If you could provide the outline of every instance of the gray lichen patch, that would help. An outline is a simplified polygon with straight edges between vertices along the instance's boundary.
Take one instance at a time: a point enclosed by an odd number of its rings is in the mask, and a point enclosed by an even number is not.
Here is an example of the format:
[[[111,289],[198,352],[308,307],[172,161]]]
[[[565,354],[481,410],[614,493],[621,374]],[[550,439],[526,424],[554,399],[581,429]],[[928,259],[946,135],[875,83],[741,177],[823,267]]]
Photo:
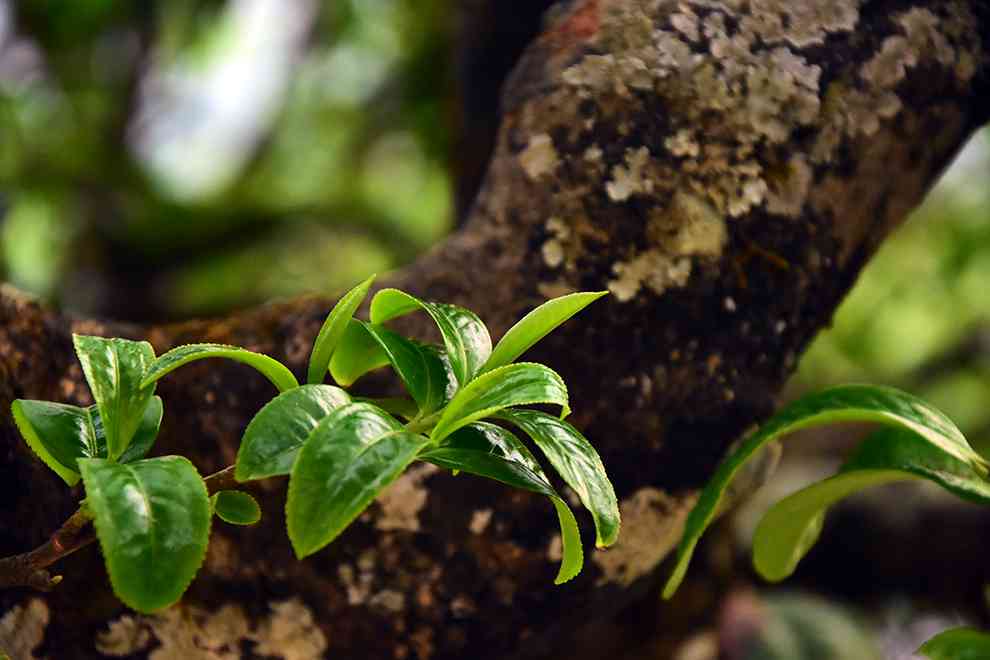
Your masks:
[[[653,181],[645,175],[645,168],[650,158],[649,150],[644,146],[634,150],[629,148],[626,152],[624,165],[615,165],[612,170],[612,180],[608,181],[605,186],[608,196],[614,201],[623,201],[635,194],[653,192]]]
[[[687,515],[696,500],[696,496],[676,499],[655,488],[647,487],[641,489],[620,503],[620,511],[623,522],[623,531],[617,543],[607,550],[594,552],[593,561],[601,570],[602,574],[597,581],[598,585],[613,583],[626,587],[653,570],[679,541]]]
[[[539,134],[531,137],[527,146],[518,156],[519,163],[528,177],[534,181],[553,172],[559,163],[559,158],[550,135],[546,134]]]
[[[326,637],[315,622],[311,611],[298,599],[270,603],[271,613],[252,628],[242,607],[234,603],[224,604],[212,613],[195,606],[176,605],[158,614],[138,617],[125,615],[110,623],[108,629],[98,634],[95,641],[96,649],[104,656],[123,657],[146,650],[154,640],[159,644],[148,655],[149,660],[240,660],[244,641],[253,641],[255,654],[291,660],[319,660],[328,647]]]
[[[0,658],[5,653],[13,660],[31,660],[35,658],[34,651],[43,641],[46,628],[50,619],[50,613],[47,605],[42,599],[32,598],[26,604],[14,606],[0,618]]]
[[[409,469],[381,494],[376,498],[381,508],[381,515],[375,525],[381,530],[402,530],[415,532],[420,530],[419,514],[425,505],[428,497],[428,490],[423,485],[423,480],[439,471],[433,464],[421,463]]]

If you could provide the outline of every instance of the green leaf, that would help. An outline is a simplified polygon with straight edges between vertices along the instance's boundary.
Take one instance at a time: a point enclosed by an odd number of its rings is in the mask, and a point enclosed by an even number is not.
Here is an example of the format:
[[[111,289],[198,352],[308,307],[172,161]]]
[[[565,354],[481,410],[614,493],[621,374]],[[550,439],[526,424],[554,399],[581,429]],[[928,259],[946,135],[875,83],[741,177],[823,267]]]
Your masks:
[[[425,311],[434,321],[441,333],[447,354],[458,383],[462,387],[477,374],[492,352],[491,338],[485,325],[473,312],[458,306],[424,301],[397,289],[383,289],[373,297],[370,308],[370,321],[375,324],[380,324],[419,309]]]
[[[583,552],[576,521],[571,511],[553,488],[539,464],[523,443],[509,431],[493,424],[482,422],[475,422],[459,429],[447,436],[439,446],[432,446],[420,455],[420,459],[451,470],[462,471],[498,481],[513,487],[531,491],[547,496],[553,504],[560,524],[563,551],[562,562],[555,580],[556,585],[570,580],[580,572],[583,564]]]
[[[154,384],[142,383],[142,378],[155,356],[150,343],[79,335],[73,335],[75,349],[104,425],[110,459],[115,460],[125,451],[140,424],[148,403],[154,393]]]
[[[366,403],[351,403],[335,410],[317,425],[300,451],[291,472],[286,509],[288,535],[298,558],[310,555],[330,543],[359,515],[382,490],[396,479],[428,442],[427,438],[404,431],[400,423],[383,411]]]
[[[846,385],[828,389],[805,397],[787,406],[742,443],[719,467],[702,492],[697,503],[686,521],[685,532],[678,550],[675,568],[664,589],[664,598],[670,598],[682,581],[695,546],[715,515],[724,491],[742,466],[763,446],[781,436],[800,429],[838,422],[872,422],[901,427],[917,433],[948,454],[971,466],[981,474],[986,474],[986,462],[970,447],[957,427],[942,413],[919,398],[892,388],[867,385]]]
[[[956,627],[942,632],[927,641],[918,649],[917,654],[923,655],[931,660],[984,660],[990,657],[990,634],[969,627]]]
[[[289,474],[300,448],[320,421],[337,408],[350,402],[350,396],[342,389],[327,385],[304,385],[280,394],[268,403],[258,412],[247,426],[237,454],[235,476],[239,482]]]
[[[902,428],[888,428],[877,432],[864,441],[838,474],[797,492],[779,502],[766,513],[757,528],[753,542],[753,564],[763,577],[771,581],[778,581],[788,577],[818,539],[828,507],[849,495],[866,488],[894,482],[918,479],[930,480],[962,498],[990,505],[990,484],[968,465],[949,455],[923,437]]]
[[[409,398],[405,397],[368,398],[364,397],[355,397],[353,401],[360,402],[365,402],[376,406],[391,414],[410,420],[417,416],[419,410],[415,401]]]
[[[442,406],[447,400],[448,380],[447,371],[438,351],[432,347],[415,342],[374,324],[364,324],[365,329],[371,337],[378,342],[388,357],[393,368],[399,376],[417,405],[421,414],[430,413]]]
[[[197,572],[204,558],[210,530],[211,510],[206,488],[195,467],[184,457],[169,456],[143,460],[124,465],[112,463],[103,459],[80,459],[79,464],[86,491],[86,503],[94,517],[94,523],[114,591],[125,604],[140,612],[149,613],[171,605],[179,599]]]
[[[253,525],[261,519],[261,510],[256,500],[249,494],[241,491],[231,490],[222,490],[214,494],[210,499],[212,509],[217,516],[228,523],[236,525]]]
[[[562,407],[561,418],[570,413],[566,385],[557,373],[545,366],[532,363],[520,363],[503,367],[484,373],[458,392],[444,409],[431,435],[433,441],[438,442],[457,429],[511,406],[534,404],[556,404]]]
[[[75,485],[79,479],[77,460],[81,458],[105,456],[106,450],[105,443],[102,448],[97,445],[89,409],[47,401],[18,400],[12,403],[12,413],[17,427],[29,446],[40,459],[70,486]]]
[[[79,474],[77,460],[81,458],[107,458],[107,446],[104,428],[96,404],[86,408],[46,401],[24,400],[15,400],[12,405],[12,412],[16,425],[29,446],[39,458],[71,486],[78,482]],[[162,403],[160,397],[154,396],[149,401],[133,440],[118,460],[124,463],[140,458],[150,449],[157,435],[162,415]]]
[[[596,546],[607,547],[617,541],[620,524],[620,517],[617,499],[599,455],[583,435],[568,423],[541,412],[529,410],[504,410],[496,416],[513,424],[529,435],[568,485],[575,491],[582,503],[591,513],[596,526]]]
[[[495,347],[481,371],[483,373],[511,363],[531,347],[559,326],[588,305],[608,293],[606,290],[599,292],[579,292],[552,299],[534,309],[508,330]]]
[[[309,363],[307,381],[311,384],[318,384],[322,383],[327,373],[332,355],[343,337],[349,322],[358,308],[364,300],[376,276],[373,275],[346,293],[333,308],[326,319],[314,343]]]
[[[332,355],[329,369],[334,381],[343,387],[347,387],[369,371],[385,366],[390,363],[388,355],[380,343],[365,329],[365,325],[360,321],[351,319],[347,325],[336,351]]]
[[[124,463],[129,463],[143,458],[150,450],[157,438],[163,416],[163,403],[161,397],[153,396],[149,401],[143,414],[137,430],[131,442],[117,461]],[[102,421],[96,408],[91,406],[91,411],[98,436],[102,433]]]
[[[142,386],[153,383],[181,366],[200,359],[217,358],[227,358],[251,366],[263,375],[282,393],[299,386],[295,377],[288,368],[273,358],[238,347],[219,344],[204,343],[184,345],[171,350],[156,359],[145,374]]]

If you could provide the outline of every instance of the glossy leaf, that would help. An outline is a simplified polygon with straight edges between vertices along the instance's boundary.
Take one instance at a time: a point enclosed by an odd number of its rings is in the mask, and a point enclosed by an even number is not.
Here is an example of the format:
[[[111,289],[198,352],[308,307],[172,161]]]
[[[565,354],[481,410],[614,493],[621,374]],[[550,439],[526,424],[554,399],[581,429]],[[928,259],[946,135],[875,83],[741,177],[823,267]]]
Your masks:
[[[360,514],[381,491],[395,480],[428,442],[427,438],[404,431],[400,423],[383,411],[366,403],[351,403],[335,410],[317,425],[300,451],[291,472],[286,509],[288,535],[298,558],[310,555],[330,543]]]
[[[599,292],[579,292],[552,299],[534,309],[509,329],[495,347],[481,371],[483,373],[514,362],[522,354],[552,331],[590,304],[608,293],[606,290]]]
[[[75,349],[105,428],[109,458],[116,459],[125,451],[140,424],[149,400],[153,397],[154,383],[143,383],[142,378],[154,359],[154,352],[150,343],[79,335],[73,335]]]
[[[685,525],[685,532],[678,550],[675,568],[664,589],[664,598],[671,597],[682,580],[697,541],[714,517],[724,492],[740,468],[764,445],[788,433],[804,428],[839,422],[873,422],[905,428],[920,435],[949,455],[969,465],[980,474],[986,474],[986,463],[968,444],[956,426],[942,413],[917,397],[891,388],[866,385],[846,385],[825,390],[800,399],[782,410],[742,443],[719,467],[701,494]]]
[[[780,501],[766,513],[757,528],[753,542],[753,565],[763,577],[774,582],[788,577],[818,539],[828,507],[849,495],[872,486],[916,479],[929,479],[962,498],[990,505],[990,484],[972,468],[913,432],[898,428],[880,430],[864,441],[838,474],[799,491]]]
[[[77,461],[81,458],[107,458],[107,446],[104,428],[96,404],[85,408],[55,402],[28,400],[16,400],[12,405],[12,411],[16,425],[29,446],[38,456],[70,486],[78,482],[79,474]],[[160,397],[154,396],[149,401],[131,443],[119,458],[119,462],[129,462],[142,457],[149,450],[157,436],[162,414],[162,403]]]
[[[447,370],[437,350],[432,347],[412,341],[382,327],[372,324],[365,324],[365,328],[369,335],[378,342],[388,357],[393,368],[405,385],[407,390],[415,401],[421,414],[432,412],[442,406],[447,400],[448,382]]]
[[[561,418],[570,413],[566,386],[558,374],[544,365],[529,363],[520,363],[507,366],[485,373],[460,390],[446,406],[431,434],[432,441],[438,442],[457,429],[512,406],[535,404],[556,404],[562,407]]]
[[[571,579],[580,572],[583,564],[583,552],[576,521],[571,511],[553,488],[539,464],[528,449],[517,437],[507,430],[487,422],[476,422],[461,428],[447,436],[439,446],[432,446],[420,455],[420,459],[451,470],[462,471],[495,480],[513,487],[531,491],[547,496],[553,504],[560,524],[563,551],[562,562],[555,580],[556,585]]]
[[[280,394],[268,403],[258,412],[247,426],[237,454],[235,476],[239,482],[289,474],[299,449],[320,421],[337,408],[350,402],[350,396],[342,389],[327,385],[303,385]]]
[[[225,522],[236,525],[253,525],[261,519],[261,510],[256,500],[249,494],[241,491],[231,490],[223,490],[214,494],[210,499],[211,506],[215,514]]]
[[[17,427],[29,446],[40,459],[70,486],[78,482],[79,478],[77,460],[81,458],[106,456],[105,439],[103,447],[98,446],[89,410],[75,406],[46,401],[26,400],[15,400],[12,405],[12,413]]]
[[[358,308],[366,297],[370,287],[376,277],[373,275],[346,293],[333,308],[326,319],[315,341],[309,362],[307,380],[311,384],[318,384],[322,383],[327,373],[332,355],[343,337],[349,322]]]
[[[942,632],[927,641],[918,649],[917,654],[933,660],[985,660],[990,657],[990,634],[973,628],[965,627],[957,627]]]
[[[158,357],[150,367],[144,377],[143,385],[151,384],[180,367],[193,361],[212,358],[227,358],[251,366],[263,375],[281,392],[287,391],[299,385],[294,375],[283,364],[271,357],[234,346],[206,343],[179,346]]]
[[[568,423],[539,411],[510,409],[500,412],[497,416],[517,426],[533,440],[564,480],[576,493],[584,506],[591,512],[596,526],[596,546],[601,547],[609,546],[617,540],[620,526],[620,514],[615,494],[599,455],[583,435]]]
[[[446,351],[457,381],[462,387],[477,374],[492,352],[491,339],[484,323],[472,311],[453,305],[422,301],[411,295],[396,289],[383,289],[373,297],[370,308],[370,321],[375,324],[380,324],[419,309],[425,311],[434,321],[441,333]]]
[[[126,604],[136,610],[147,613],[167,607],[179,599],[197,572],[204,558],[210,530],[211,508],[205,485],[194,466],[184,457],[169,456],[138,461],[127,465],[115,464],[103,459],[80,459],[79,464],[86,491],[86,503],[94,517],[94,523],[115,594]]]
[[[396,397],[376,398],[354,397],[355,401],[368,403],[380,408],[393,415],[409,420],[413,418],[418,414],[419,410],[415,401],[406,397]]]
[[[144,458],[152,447],[158,435],[163,415],[163,403],[161,397],[153,396],[149,401],[133,438],[125,451],[117,460],[122,463],[128,463]],[[94,425],[98,436],[102,434],[102,421],[96,408],[91,406],[91,411],[94,421]]]
[[[365,328],[365,324],[360,321],[351,319],[346,328],[338,346],[331,358],[329,370],[334,381],[343,387],[347,387],[368,372],[390,364],[389,357],[382,346]]]

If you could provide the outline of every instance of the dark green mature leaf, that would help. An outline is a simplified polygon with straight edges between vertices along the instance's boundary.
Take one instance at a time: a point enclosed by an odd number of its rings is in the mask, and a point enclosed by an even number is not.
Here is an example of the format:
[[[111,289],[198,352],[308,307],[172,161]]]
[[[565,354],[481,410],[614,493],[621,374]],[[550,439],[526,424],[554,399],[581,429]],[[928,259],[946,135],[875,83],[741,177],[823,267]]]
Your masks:
[[[263,407],[248,424],[241,442],[236,460],[235,477],[239,482],[289,474],[299,449],[319,422],[335,409],[350,402],[350,396],[342,389],[327,385],[303,385],[280,394]]]
[[[149,385],[185,364],[201,359],[216,358],[227,358],[253,367],[268,379],[281,393],[299,386],[294,375],[281,363],[273,358],[238,347],[219,344],[204,343],[184,345],[171,350],[156,359],[145,374],[142,386]]]
[[[905,428],[920,435],[933,445],[968,465],[982,475],[986,473],[986,462],[970,447],[957,427],[942,413],[919,398],[892,388],[867,385],[846,385],[828,389],[805,397],[787,406],[742,443],[719,467],[701,494],[685,525],[685,532],[678,550],[676,566],[664,589],[664,598],[670,598],[682,581],[697,541],[714,517],[725,490],[741,467],[764,445],[792,431],[837,422],[873,422]]]
[[[147,405],[154,392],[154,383],[142,383],[142,378],[155,357],[150,343],[79,335],[73,335],[75,349],[102,419],[106,435],[109,458],[114,461],[125,451],[140,424]]]
[[[351,403],[335,410],[317,425],[300,451],[291,472],[286,509],[288,535],[298,558],[310,555],[330,543],[359,515],[382,490],[396,479],[428,442],[427,438],[404,431],[400,423],[380,409],[366,403]]]
[[[448,387],[448,377],[446,368],[437,350],[432,347],[415,342],[374,324],[363,324],[366,330],[381,346],[395,371],[399,376],[419,408],[420,414],[430,413],[445,404]]]
[[[511,363],[531,347],[559,326],[588,305],[608,293],[606,290],[599,292],[579,292],[552,299],[534,309],[508,330],[495,347],[487,361],[480,370],[483,373]]]
[[[485,325],[473,312],[458,306],[424,301],[397,289],[383,289],[373,297],[370,308],[370,321],[375,324],[381,324],[419,309],[429,314],[441,332],[447,354],[458,383],[462,387],[477,374],[492,352],[491,339]]]
[[[583,435],[568,423],[539,411],[510,409],[501,411],[496,416],[517,426],[534,441],[567,484],[575,491],[582,503],[592,514],[596,527],[596,545],[603,548],[612,544],[619,538],[620,517],[617,499],[599,455]]]
[[[503,367],[484,373],[458,392],[445,408],[431,434],[432,441],[438,442],[457,429],[512,406],[532,404],[556,404],[562,407],[561,418],[570,413],[566,385],[557,373],[545,366],[532,363],[520,363]]]
[[[368,372],[390,364],[389,357],[380,343],[367,331],[363,322],[351,318],[347,325],[336,351],[332,355],[329,369],[332,377],[340,386],[347,387]]]
[[[990,504],[990,483],[972,468],[915,433],[901,428],[888,428],[877,432],[864,441],[836,476],[814,484],[780,501],[765,514],[754,535],[753,546],[754,566],[763,577],[774,582],[788,577],[818,539],[828,507],[849,495],[866,488],[905,480],[924,479],[932,481],[960,497],[985,504]]]
[[[965,627],[957,627],[940,633],[927,641],[918,649],[917,654],[924,656],[932,660],[985,660],[990,657],[990,634],[976,629]]]
[[[79,464],[86,491],[86,503],[94,518],[94,522],[114,591],[124,603],[136,610],[147,613],[167,607],[179,599],[202,564],[209,537],[211,509],[206,487],[195,467],[184,457],[170,456],[138,461],[127,465],[115,464],[103,459],[80,459]]]
[[[12,405],[12,411],[16,425],[29,446],[39,458],[71,486],[78,482],[79,476],[77,460],[81,458],[107,458],[107,446],[104,428],[96,404],[85,408],[55,402],[28,400],[15,400]],[[154,396],[149,401],[132,441],[118,460],[122,462],[129,462],[143,456],[150,449],[157,435],[162,415],[162,403],[160,397]]]
[[[256,500],[249,494],[241,491],[231,490],[222,490],[214,494],[210,499],[212,509],[217,516],[228,523],[236,525],[253,525],[261,519],[261,510]]]
[[[373,275],[346,293],[333,308],[326,319],[314,343],[309,363],[307,381],[311,384],[317,384],[322,383],[327,373],[332,355],[343,337],[349,322],[358,308],[364,300],[376,276]]]
[[[553,504],[560,523],[562,543],[562,562],[554,583],[560,584],[571,579],[580,572],[583,564],[583,552],[576,522],[571,511],[553,488],[539,464],[523,443],[509,431],[498,426],[484,422],[475,422],[459,429],[446,437],[439,446],[432,446],[420,455],[420,459],[448,469],[462,471],[498,481],[513,487],[531,491],[547,496]]]

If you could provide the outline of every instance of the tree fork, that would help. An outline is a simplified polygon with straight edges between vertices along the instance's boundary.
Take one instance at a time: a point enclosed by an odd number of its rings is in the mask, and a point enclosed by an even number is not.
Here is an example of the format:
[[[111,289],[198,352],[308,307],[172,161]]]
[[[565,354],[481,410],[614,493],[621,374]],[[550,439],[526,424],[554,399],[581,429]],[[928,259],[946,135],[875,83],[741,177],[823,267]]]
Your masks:
[[[229,604],[256,622],[265,603],[296,595],[312,613],[331,654],[340,657],[498,658],[545,652],[566,626],[609,615],[652,580],[656,567],[674,544],[694,495],[729,443],[772,409],[774,397],[810,339],[823,327],[875,248],[918,202],[968,137],[990,117],[990,8],[979,0],[722,0],[583,0],[563,6],[525,53],[504,89],[502,123],[485,180],[465,228],[385,284],[475,309],[497,335],[542,299],[572,290],[609,288],[613,294],[566,325],[531,356],[559,370],[571,386],[575,420],[600,451],[622,501],[623,535],[615,549],[592,553],[583,574],[563,588],[552,585],[558,547],[552,510],[541,499],[423,466],[406,475],[328,549],[301,563],[292,558],[280,514],[285,495],[277,484],[262,487],[263,521],[248,530],[216,525],[205,567],[183,602],[216,611]],[[189,341],[231,342],[284,359],[300,374],[329,301],[310,298],[270,305],[223,319],[150,327],[65,318],[6,289],[0,299],[0,407],[19,397],[89,403],[71,347],[70,331],[147,338],[159,352]],[[246,421],[273,392],[237,364],[187,366],[159,383],[167,407],[160,452],[186,453],[205,474],[231,463]],[[0,555],[38,546],[72,513],[76,499],[30,455],[8,419],[0,431],[0,484],[6,508],[0,518]],[[98,657],[94,644],[107,645],[107,625],[125,613],[110,593],[99,555],[91,548],[64,561],[64,582],[44,597],[54,616],[38,652],[65,658]],[[25,601],[29,593],[0,592],[0,610]],[[136,619],[159,638],[166,619]]]

